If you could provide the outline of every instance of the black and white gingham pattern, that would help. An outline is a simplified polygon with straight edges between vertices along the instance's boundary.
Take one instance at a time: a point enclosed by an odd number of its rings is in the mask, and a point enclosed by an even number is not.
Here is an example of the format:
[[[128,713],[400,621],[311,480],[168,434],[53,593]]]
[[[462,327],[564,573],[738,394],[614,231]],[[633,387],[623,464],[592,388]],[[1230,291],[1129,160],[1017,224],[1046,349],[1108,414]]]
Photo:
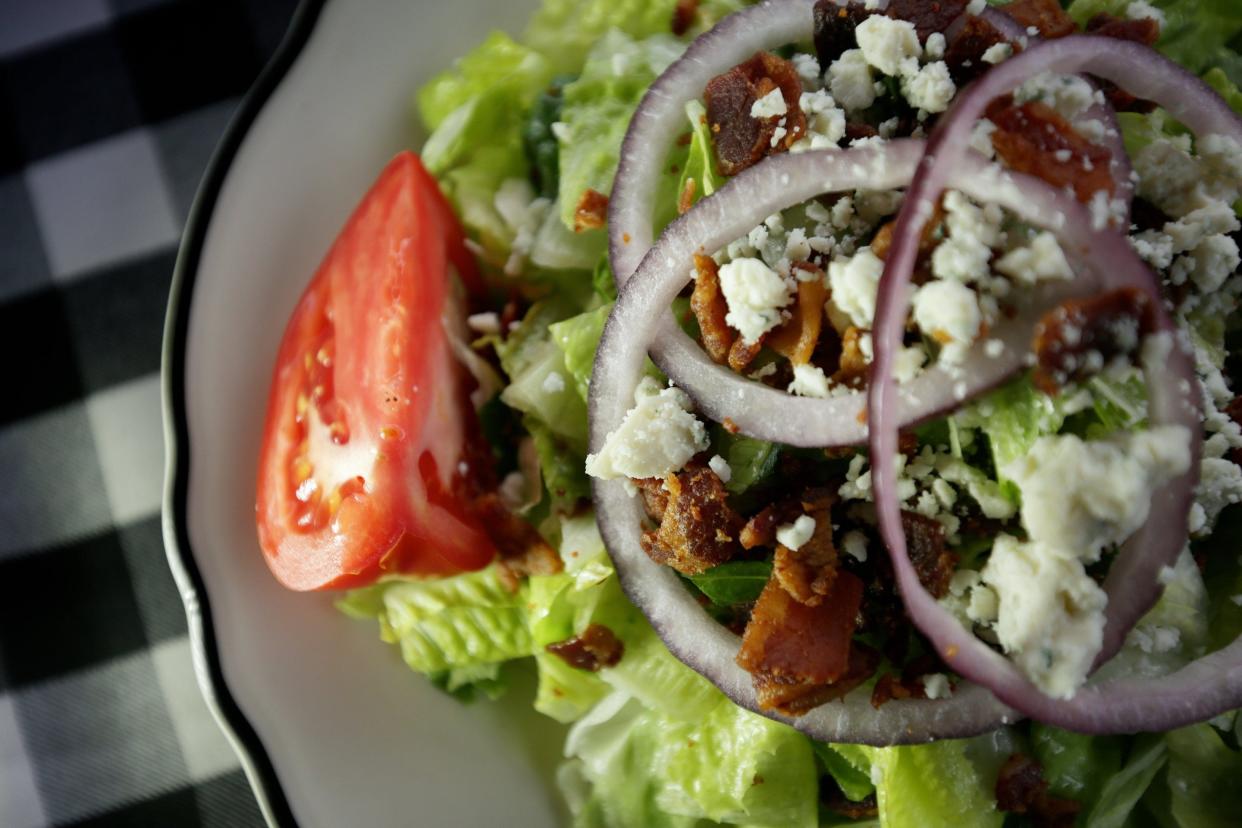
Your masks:
[[[0,827],[23,828],[51,825],[247,826],[262,822],[236,758],[211,717],[195,685],[183,609],[165,562],[159,520],[163,457],[158,370],[165,305],[179,235],[204,166],[232,111],[283,34],[295,0],[0,0],[0,354],[4,354],[0,396]]]

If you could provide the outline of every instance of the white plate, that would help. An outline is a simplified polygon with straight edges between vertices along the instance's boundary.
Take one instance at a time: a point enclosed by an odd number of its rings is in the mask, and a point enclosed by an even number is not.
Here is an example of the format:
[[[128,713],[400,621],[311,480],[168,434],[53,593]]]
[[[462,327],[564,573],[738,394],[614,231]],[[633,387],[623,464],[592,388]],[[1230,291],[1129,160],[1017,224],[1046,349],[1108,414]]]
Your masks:
[[[519,32],[535,2],[506,0],[307,0],[299,10],[285,43],[243,104],[207,172],[182,243],[170,305],[164,356],[165,429],[169,446],[164,518],[168,556],[186,604],[200,685],[240,755],[269,822],[309,826],[484,825],[551,825],[563,818],[550,776],[564,737],[559,726],[533,712],[530,680],[498,704],[459,705],[403,666],[395,649],[378,642],[377,625],[348,620],[332,607],[330,596],[295,594],[278,587],[261,558],[253,526],[255,469],[270,372],[284,324],[301,291],[357,200],[393,153],[421,142],[413,127],[413,94],[420,84],[497,27]]]

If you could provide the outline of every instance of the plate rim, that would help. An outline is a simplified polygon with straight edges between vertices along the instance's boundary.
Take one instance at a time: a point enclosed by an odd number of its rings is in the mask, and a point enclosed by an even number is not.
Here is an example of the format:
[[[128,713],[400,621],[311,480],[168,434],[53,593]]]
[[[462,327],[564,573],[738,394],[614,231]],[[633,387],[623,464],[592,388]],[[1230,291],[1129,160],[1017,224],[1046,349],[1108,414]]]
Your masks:
[[[278,47],[242,99],[212,153],[187,216],[174,266],[163,332],[161,363],[161,402],[165,452],[164,481],[161,518],[165,554],[184,607],[196,681],[213,716],[236,753],[266,821],[271,826],[298,826],[279,775],[260,736],[233,696],[223,675],[209,596],[191,546],[187,517],[191,451],[185,399],[185,362],[189,318],[201,256],[222,187],[251,128],[306,46],[329,0],[300,0]]]

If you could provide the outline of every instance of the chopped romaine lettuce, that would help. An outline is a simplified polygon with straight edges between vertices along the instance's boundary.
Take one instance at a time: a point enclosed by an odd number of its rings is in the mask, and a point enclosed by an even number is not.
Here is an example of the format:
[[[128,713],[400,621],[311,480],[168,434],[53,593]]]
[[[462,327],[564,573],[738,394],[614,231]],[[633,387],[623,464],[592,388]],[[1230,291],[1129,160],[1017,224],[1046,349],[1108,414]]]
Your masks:
[[[759,596],[772,574],[772,563],[765,561],[734,561],[721,564],[697,575],[688,576],[691,582],[710,600],[716,605],[725,607],[752,603],[758,600]]]
[[[611,303],[551,325],[550,332],[553,340],[563,355],[566,368],[573,379],[577,390],[585,403],[588,395],[590,377],[596,351],[605,323],[612,308]]]
[[[1085,823],[1092,828],[1119,828],[1131,824],[1130,817],[1139,801],[1148,790],[1157,774],[1164,766],[1167,760],[1167,750],[1164,742],[1157,738],[1144,736],[1138,739],[1134,744],[1123,768],[1107,780],[1094,807],[1090,811]]]

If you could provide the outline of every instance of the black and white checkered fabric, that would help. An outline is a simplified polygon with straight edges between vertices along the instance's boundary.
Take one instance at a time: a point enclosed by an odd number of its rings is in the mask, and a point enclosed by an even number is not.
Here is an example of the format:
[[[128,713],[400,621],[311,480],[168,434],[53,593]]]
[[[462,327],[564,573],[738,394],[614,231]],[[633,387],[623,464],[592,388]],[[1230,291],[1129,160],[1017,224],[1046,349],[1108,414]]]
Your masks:
[[[182,606],[165,563],[159,517],[163,464],[158,370],[166,299],[179,235],[204,166],[231,113],[286,29],[295,0],[0,0],[0,430],[0,827],[25,828],[48,825],[241,826],[262,822],[236,758],[215,724],[195,684]]]

